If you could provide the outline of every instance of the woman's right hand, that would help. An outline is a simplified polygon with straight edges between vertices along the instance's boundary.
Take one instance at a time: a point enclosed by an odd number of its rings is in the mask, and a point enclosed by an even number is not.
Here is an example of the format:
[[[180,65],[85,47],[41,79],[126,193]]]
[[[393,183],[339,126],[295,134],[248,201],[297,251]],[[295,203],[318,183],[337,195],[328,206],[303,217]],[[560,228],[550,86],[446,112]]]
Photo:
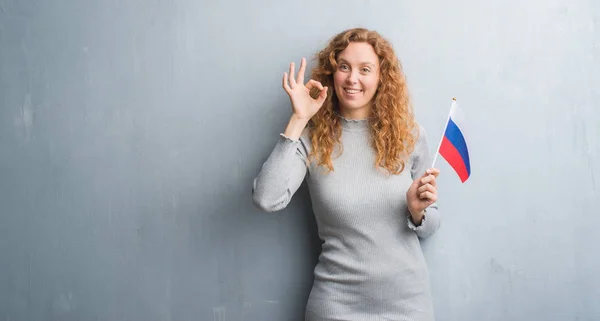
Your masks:
[[[312,79],[307,82],[305,86],[304,81],[304,75],[306,68],[306,61],[303,57],[296,79],[294,76],[295,70],[295,66],[294,62],[291,63],[289,73],[285,72],[282,81],[283,88],[289,95],[292,106],[293,113],[299,120],[308,121],[311,117],[315,115],[322,106],[327,96],[327,92],[328,88],[323,86],[320,82]],[[314,88],[318,88],[320,92],[317,98],[315,99],[310,96],[310,91]]]

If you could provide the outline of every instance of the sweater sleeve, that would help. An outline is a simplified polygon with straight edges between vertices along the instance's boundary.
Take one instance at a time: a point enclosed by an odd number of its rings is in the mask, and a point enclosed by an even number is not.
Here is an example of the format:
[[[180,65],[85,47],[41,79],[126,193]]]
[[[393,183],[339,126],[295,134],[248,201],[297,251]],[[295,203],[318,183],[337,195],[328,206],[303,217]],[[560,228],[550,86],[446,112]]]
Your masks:
[[[308,152],[301,140],[294,140],[281,134],[274,148],[269,156],[262,166],[260,172],[254,180],[252,191],[253,201],[256,206],[262,210],[268,212],[273,212],[281,210],[287,206],[302,183],[307,173],[307,158]]]
[[[423,175],[428,168],[431,167],[431,162],[432,160],[429,151],[428,139],[427,134],[423,127],[420,126],[420,133],[412,157],[411,175],[413,180]],[[407,208],[407,223],[410,229],[416,232],[417,236],[424,239],[434,234],[439,229],[441,222],[439,209],[437,203],[434,203],[425,209],[425,215],[420,225],[416,226],[413,222]]]

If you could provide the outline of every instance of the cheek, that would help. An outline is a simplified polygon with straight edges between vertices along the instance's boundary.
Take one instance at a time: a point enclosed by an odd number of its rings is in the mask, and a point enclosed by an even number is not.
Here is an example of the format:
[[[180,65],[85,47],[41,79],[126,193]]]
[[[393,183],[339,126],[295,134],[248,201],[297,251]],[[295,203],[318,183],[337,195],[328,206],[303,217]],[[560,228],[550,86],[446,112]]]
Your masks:
[[[365,87],[367,87],[369,91],[373,93],[377,90],[379,79],[375,77],[368,79],[365,83]]]
[[[343,82],[343,75],[337,72],[335,72],[333,76],[334,87],[336,87],[340,86]]]

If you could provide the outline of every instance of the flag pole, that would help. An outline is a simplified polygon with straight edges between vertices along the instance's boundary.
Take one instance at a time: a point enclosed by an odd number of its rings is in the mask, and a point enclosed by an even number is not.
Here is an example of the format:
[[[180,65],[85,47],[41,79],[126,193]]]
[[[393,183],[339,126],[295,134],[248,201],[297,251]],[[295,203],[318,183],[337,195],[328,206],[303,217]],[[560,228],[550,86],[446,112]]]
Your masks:
[[[444,129],[442,132],[441,138],[440,140],[434,156],[433,162],[431,168],[434,168],[439,152],[439,150],[443,141],[448,124],[450,117],[450,113],[451,115],[452,108],[456,102],[456,98],[454,97],[451,105],[450,110],[448,113],[448,115],[447,119],[445,123]]]

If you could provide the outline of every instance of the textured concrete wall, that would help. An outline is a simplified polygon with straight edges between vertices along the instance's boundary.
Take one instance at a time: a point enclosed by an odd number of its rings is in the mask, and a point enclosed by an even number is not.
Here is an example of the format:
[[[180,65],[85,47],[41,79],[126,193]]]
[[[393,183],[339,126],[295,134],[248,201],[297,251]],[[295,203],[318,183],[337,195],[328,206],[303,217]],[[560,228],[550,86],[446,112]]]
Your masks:
[[[440,136],[452,97],[457,97],[469,120],[473,177],[463,186],[444,160],[438,159],[441,209],[444,215],[442,229],[423,245],[429,265],[438,321],[533,320],[600,320],[600,259],[598,255],[600,216],[600,110],[595,106],[600,99],[599,4],[588,0],[507,2],[501,1],[407,2],[346,1],[258,2],[231,1],[66,1],[0,0],[0,320],[169,320],[236,321],[301,320],[319,247],[307,192],[304,187],[285,211],[275,214],[261,213],[251,205],[250,184],[289,118],[289,102],[279,82],[290,61],[312,56],[333,34],[352,26],[375,28],[392,41],[405,66],[418,117],[434,140]]]

